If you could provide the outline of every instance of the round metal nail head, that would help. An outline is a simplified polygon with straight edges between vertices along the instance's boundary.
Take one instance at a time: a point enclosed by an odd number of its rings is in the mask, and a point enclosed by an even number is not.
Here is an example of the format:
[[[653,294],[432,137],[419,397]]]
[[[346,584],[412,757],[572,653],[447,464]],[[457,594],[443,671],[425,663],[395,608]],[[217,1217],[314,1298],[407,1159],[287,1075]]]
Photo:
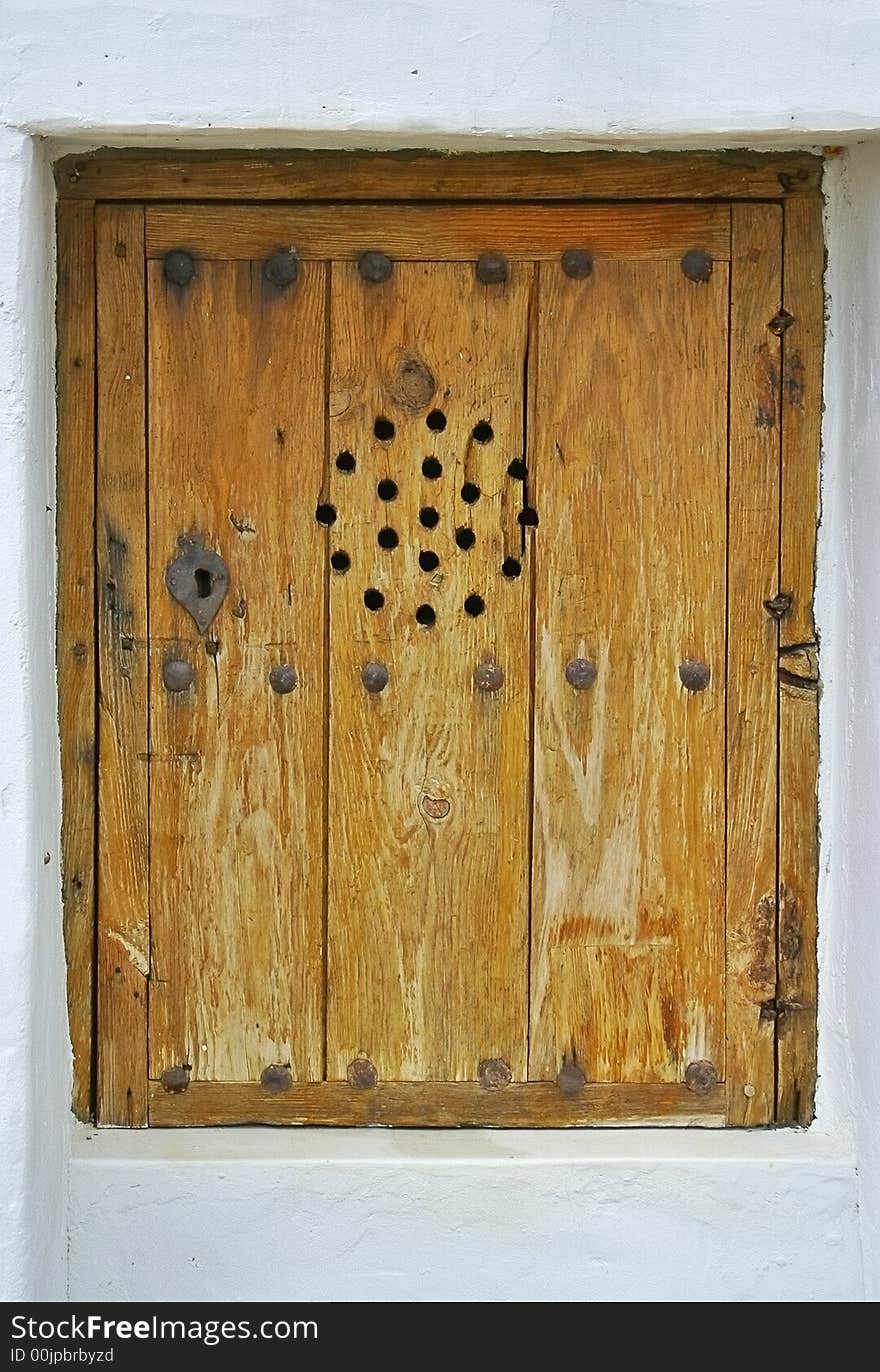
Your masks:
[[[718,1083],[718,1075],[714,1064],[708,1060],[699,1060],[688,1064],[685,1074],[685,1084],[695,1095],[704,1095],[713,1090]]]
[[[375,694],[381,693],[388,684],[389,676],[388,670],[384,663],[370,662],[363,667],[361,674],[362,684],[368,693]]]
[[[586,1081],[585,1073],[576,1061],[565,1060],[557,1076],[557,1084],[560,1090],[564,1095],[573,1096],[579,1093],[584,1088]]]
[[[679,664],[679,676],[682,684],[688,691],[696,693],[705,690],[709,684],[711,677],[711,671],[707,663],[694,659],[689,659]]]
[[[190,1082],[190,1076],[191,1068],[187,1065],[180,1065],[164,1070],[161,1075],[161,1084],[166,1091],[173,1094],[177,1094],[186,1090]]]
[[[364,281],[373,284],[380,284],[388,280],[392,274],[393,268],[392,260],[386,255],[377,251],[366,251],[360,257],[358,263],[359,274]]]
[[[486,251],[481,254],[476,265],[476,275],[479,282],[485,285],[504,283],[508,279],[509,271],[508,259],[503,254],[492,251]]]
[[[176,659],[172,659],[165,662],[162,669],[163,683],[168,691],[174,693],[184,692],[192,686],[194,679],[194,669],[187,661]]]
[[[295,252],[289,248],[279,250],[268,257],[264,263],[263,272],[265,278],[270,284],[279,289],[285,288],[295,281],[298,273],[298,260]]]
[[[579,280],[588,278],[592,274],[593,266],[593,260],[591,254],[585,250],[572,248],[564,251],[561,257],[561,264],[564,274],[572,279]]]
[[[164,274],[167,280],[178,287],[184,287],[190,283],[195,275],[195,261],[190,254],[182,250],[172,250],[164,257]]]
[[[289,664],[281,664],[271,669],[269,676],[269,682],[273,691],[280,695],[290,694],[298,685],[298,678],[295,668]]]
[[[713,268],[713,260],[709,253],[702,249],[691,249],[681,257],[681,267],[684,274],[690,281],[697,283],[705,283],[709,281]]]
[[[565,676],[568,683],[574,690],[583,690],[588,689],[594,684],[597,677],[597,669],[593,661],[583,658],[575,658],[568,662],[565,669]]]
[[[278,1064],[273,1064],[264,1069],[261,1075],[261,1083],[264,1088],[273,1092],[279,1092],[289,1090],[292,1084],[292,1075],[289,1066]]]
[[[484,661],[477,665],[474,671],[474,683],[477,689],[485,693],[494,693],[499,691],[504,683],[504,671],[495,661]]]
[[[365,1056],[359,1056],[349,1063],[346,1074],[349,1084],[356,1089],[371,1089],[376,1086],[378,1079],[377,1069],[370,1059]]]
[[[512,1077],[511,1069],[502,1057],[481,1060],[478,1067],[478,1077],[481,1087],[487,1090],[501,1090],[510,1084]]]

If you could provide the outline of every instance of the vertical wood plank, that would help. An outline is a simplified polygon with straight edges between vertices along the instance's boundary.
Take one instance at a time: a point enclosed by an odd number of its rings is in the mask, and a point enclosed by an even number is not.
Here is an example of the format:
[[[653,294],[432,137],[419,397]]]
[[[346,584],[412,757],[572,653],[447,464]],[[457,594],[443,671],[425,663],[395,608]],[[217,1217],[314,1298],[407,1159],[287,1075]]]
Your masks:
[[[325,532],[315,518],[324,475],[326,265],[301,263],[296,280],[281,288],[266,279],[262,262],[199,262],[194,280],[183,289],[166,280],[161,262],[149,263],[151,718],[151,898],[153,965],[150,1034],[151,1074],[188,1064],[193,1080],[256,1081],[273,1064],[288,1068],[294,1081],[321,1079],[323,1060],[323,973]],[[230,573],[227,596],[205,634],[169,593],[164,572],[179,553],[178,539],[193,531],[223,557]],[[195,674],[192,688],[176,693],[165,688],[162,667],[171,659],[188,661]],[[295,688],[281,695],[270,686],[270,672],[284,664],[296,672]]]
[[[94,204],[61,202],[57,214],[57,427],[56,531],[59,551],[57,649],[62,788],[62,891],[69,1022],[73,1059],[72,1111],[83,1121],[94,1112],[93,1068],[95,952],[95,549],[94,545],[95,433],[94,426],[95,314]]]
[[[576,1059],[590,1081],[681,1081],[688,1063],[709,1059],[723,1079],[724,741],[726,480],[728,265],[716,262],[708,283],[694,283],[676,263],[601,261],[586,280],[569,280],[555,263],[540,265],[538,397],[532,452],[541,525],[536,546],[537,580],[531,1078],[555,1078],[565,1060]],[[696,658],[710,667],[707,688],[691,693],[681,684],[679,666]],[[591,663],[595,678],[579,690],[565,675],[575,659]]]
[[[770,1124],[775,1115],[775,1030],[772,1009],[776,993],[777,731],[777,685],[778,621],[765,607],[779,591],[780,338],[768,327],[782,304],[782,210],[774,205],[739,205],[732,207],[728,587],[727,812],[727,1112],[730,1125]]]
[[[806,1125],[812,1120],[816,1073],[818,820],[816,791],[818,766],[818,670],[812,602],[818,504],[824,326],[822,201],[807,199],[784,207],[784,305],[793,319],[783,338],[782,443],[781,585],[792,597],[792,611],[781,620],[780,669],[779,936],[778,940],[777,1123]]]
[[[143,207],[101,205],[96,212],[97,343],[98,356],[97,547],[99,664],[99,822],[97,988],[98,1027],[97,1118],[101,1124],[143,1126],[147,1118],[147,993],[149,966],[148,865],[148,734],[145,395],[145,325]]]
[[[328,1077],[341,1078],[356,1055],[369,1056],[382,1080],[474,1080],[482,1060],[502,1058],[516,1079],[525,1077],[527,1026],[527,750],[529,719],[528,556],[517,517],[523,503],[523,482],[507,468],[523,455],[523,391],[532,265],[512,264],[506,285],[479,284],[472,264],[398,263],[384,284],[365,283],[352,263],[333,263],[330,498],[338,516],[330,531],[328,551],[350,558],[347,571],[331,570],[330,856],[328,918]],[[371,662],[384,663],[390,677],[384,690],[370,694],[362,684],[361,672]],[[473,678],[480,664],[492,664],[504,674],[501,689],[482,691]],[[371,612],[363,598],[370,588],[385,597],[382,607]],[[471,617],[464,604],[472,594],[483,598],[484,612]],[[416,622],[420,604],[437,615],[431,626]],[[395,426],[387,438],[373,431],[377,417]],[[380,545],[382,527],[395,530],[397,546]],[[472,546],[457,545],[456,529],[474,538]],[[421,565],[420,554],[435,556],[437,565]]]

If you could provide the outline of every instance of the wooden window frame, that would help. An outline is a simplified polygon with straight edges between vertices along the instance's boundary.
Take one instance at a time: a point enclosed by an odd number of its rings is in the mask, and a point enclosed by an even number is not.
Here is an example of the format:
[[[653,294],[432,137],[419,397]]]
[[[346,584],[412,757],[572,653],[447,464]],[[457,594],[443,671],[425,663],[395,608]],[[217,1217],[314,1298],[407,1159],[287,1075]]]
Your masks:
[[[824,320],[821,158],[804,153],[505,153],[501,154],[102,151],[64,158],[56,164],[58,272],[57,315],[57,532],[59,552],[57,650],[63,801],[62,884],[70,1030],[74,1053],[73,1112],[82,1120],[94,1119],[100,1092],[114,1097],[112,1121],[134,1125],[248,1121],[269,1123],[546,1124],[807,1125],[813,1118],[817,1039],[818,661],[812,606],[818,498]],[[751,519],[747,492],[730,491],[729,583],[728,624],[738,596],[751,596],[757,573],[749,565],[766,557],[767,518],[778,524],[777,593],[765,606],[777,629],[776,715],[763,733],[748,646],[728,661],[728,873],[741,848],[743,880],[727,882],[727,1069],[725,1081],[701,1097],[680,1086],[587,1084],[576,1103],[563,1105],[553,1083],[516,1083],[502,1093],[486,1093],[475,1083],[386,1083],[369,1092],[354,1092],[343,1082],[305,1083],[274,1097],[258,1085],[197,1083],[179,1096],[155,1089],[146,1075],[146,996],[127,1024],[134,1045],[144,1035],[142,1080],[100,1082],[96,1065],[102,950],[98,927],[98,757],[96,497],[96,212],[104,205],[143,225],[143,207],[182,200],[241,202],[509,202],[720,201],[732,205],[732,260],[746,256],[762,207],[782,207],[782,309],[771,321],[758,317],[760,295],[734,299],[730,336],[765,374],[777,421],[760,432],[737,404],[737,372],[731,369],[730,444],[747,447],[741,471],[776,488],[761,519]],[[756,752],[776,749],[778,778],[769,891],[751,869],[757,797],[752,795]]]

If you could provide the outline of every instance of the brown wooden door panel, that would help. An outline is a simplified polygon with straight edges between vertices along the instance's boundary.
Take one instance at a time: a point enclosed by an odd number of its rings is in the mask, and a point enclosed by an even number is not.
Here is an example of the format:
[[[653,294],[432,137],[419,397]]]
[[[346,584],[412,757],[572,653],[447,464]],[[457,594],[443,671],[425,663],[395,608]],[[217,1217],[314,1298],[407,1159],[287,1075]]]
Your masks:
[[[324,674],[325,581],[322,532],[313,517],[324,473],[325,266],[309,263],[285,290],[268,283],[261,262],[199,263],[196,276],[186,287],[172,285],[156,262],[149,264],[149,464],[151,693],[150,886],[152,953],[150,1060],[152,1075],[186,1063],[194,1080],[254,1080],[270,1065],[287,1065],[297,1080],[321,1078],[323,1068]],[[168,592],[164,574],[179,552],[178,539],[195,532],[229,567],[229,590],[206,634]],[[193,686],[178,693],[165,688],[162,671],[168,661],[186,661],[194,670]],[[283,696],[272,690],[269,672],[283,664],[294,667],[297,687]]]
[[[690,1061],[709,1059],[723,1077],[724,747],[726,474],[727,268],[716,262],[708,283],[689,280],[678,263],[600,262],[585,280],[571,280],[553,264],[541,265],[533,469],[541,526],[536,543],[535,781],[531,1077],[554,1079],[564,1059],[576,1060],[590,1081],[677,1081]],[[686,690],[679,667],[696,660],[712,673],[706,689]]]
[[[528,584],[522,565],[522,485],[507,469],[522,453],[525,360],[533,266],[516,264],[506,285],[479,284],[471,264],[405,263],[383,284],[364,283],[354,265],[334,263],[331,297],[330,498],[337,515],[329,546],[351,558],[348,571],[330,574],[330,798],[328,932],[328,1076],[341,1078],[359,1053],[371,1059],[382,1079],[475,1080],[480,1060],[502,1058],[516,1078],[525,1078],[527,1033],[529,644]],[[372,662],[388,671],[388,685],[378,694],[365,690],[361,673]],[[474,682],[477,669],[504,676],[499,690],[481,690]],[[385,598],[381,609],[369,610],[363,599],[370,590]],[[376,422],[394,427],[393,438],[376,439]],[[397,546],[380,547],[381,530],[393,530]]]

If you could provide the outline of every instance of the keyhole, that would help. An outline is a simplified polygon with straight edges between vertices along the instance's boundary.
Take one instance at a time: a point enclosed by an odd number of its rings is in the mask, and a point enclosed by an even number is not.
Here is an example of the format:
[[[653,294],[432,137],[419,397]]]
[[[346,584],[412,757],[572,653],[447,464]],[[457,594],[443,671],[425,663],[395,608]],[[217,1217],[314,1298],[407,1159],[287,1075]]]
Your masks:
[[[206,599],[210,597],[212,592],[213,578],[212,574],[207,570],[203,568],[196,568],[194,573],[197,595],[199,599]]]

